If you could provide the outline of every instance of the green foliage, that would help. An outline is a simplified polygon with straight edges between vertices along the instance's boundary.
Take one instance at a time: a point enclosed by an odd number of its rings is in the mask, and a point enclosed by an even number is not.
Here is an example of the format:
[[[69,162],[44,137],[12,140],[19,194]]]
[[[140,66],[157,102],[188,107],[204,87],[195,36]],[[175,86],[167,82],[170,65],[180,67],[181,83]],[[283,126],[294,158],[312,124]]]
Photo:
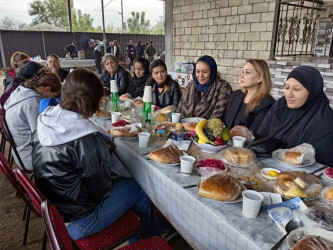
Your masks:
[[[40,23],[46,23],[62,28],[69,30],[68,18],[67,5],[67,0],[36,0],[30,3],[30,8],[28,11],[29,15],[34,17],[32,24],[33,25]],[[94,19],[90,17],[90,14],[82,13],[81,9],[75,10],[73,0],[70,1],[71,6],[72,16],[72,21],[73,31],[96,32],[96,28],[92,26]]]
[[[156,24],[156,25],[152,27],[150,34],[159,35],[163,35],[165,34],[164,27],[164,22],[163,20],[159,20]]]
[[[27,25],[26,23],[23,23],[13,18],[11,18],[7,16],[6,16],[0,19],[0,29],[9,30],[19,30],[24,28],[28,26]]]
[[[146,22],[145,17],[145,12],[141,12],[141,13],[132,11],[134,12],[131,12],[131,18],[127,19],[127,22],[123,24],[124,28],[124,31],[128,32],[126,33],[137,34],[149,34],[150,32],[150,22],[148,19]]]

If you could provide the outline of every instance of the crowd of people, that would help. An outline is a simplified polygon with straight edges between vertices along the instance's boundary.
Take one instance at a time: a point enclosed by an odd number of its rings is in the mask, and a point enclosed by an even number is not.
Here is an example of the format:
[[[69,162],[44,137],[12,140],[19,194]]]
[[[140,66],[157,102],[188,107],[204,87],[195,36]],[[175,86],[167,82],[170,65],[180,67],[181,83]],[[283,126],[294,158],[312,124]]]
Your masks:
[[[47,57],[47,69],[35,62],[27,60],[28,56],[24,53],[16,52],[11,59],[12,70],[5,79],[5,93],[1,96],[2,112],[17,146],[18,151],[27,169],[33,170],[37,185],[43,193],[57,208],[63,217],[70,235],[75,240],[97,232],[107,227],[130,208],[141,217],[143,238],[161,234],[161,225],[150,205],[148,197],[133,179],[118,176],[111,171],[114,165],[121,164],[114,152],[114,147],[109,134],[88,119],[98,110],[101,98],[110,91],[110,80],[116,80],[120,95],[129,93],[132,98],[143,97],[144,86],[152,86],[152,104],[162,108],[172,105],[183,117],[220,118],[229,129],[237,125],[242,125],[252,130],[256,138],[268,136],[281,140],[283,147],[288,148],[304,143],[312,144],[316,151],[316,161],[322,164],[333,166],[333,157],[328,146],[333,141],[333,113],[323,89],[323,78],[317,69],[309,66],[298,66],[290,72],[284,86],[284,96],[276,101],[271,96],[272,83],[267,62],[259,59],[251,59],[246,62],[240,73],[240,90],[233,91],[229,83],[222,78],[218,71],[216,61],[210,56],[205,55],[198,58],[192,74],[193,79],[183,91],[177,82],[172,79],[163,60],[159,59],[154,60],[155,51],[146,50],[149,60],[141,56],[145,53],[140,42],[135,48],[131,40],[127,48],[127,54],[134,66],[134,76],[121,66],[117,54],[117,43],[113,40],[101,62],[104,67],[99,77],[94,73],[84,69],[76,69],[70,73],[60,67],[59,58],[53,54]],[[41,109],[42,99],[46,100]]]

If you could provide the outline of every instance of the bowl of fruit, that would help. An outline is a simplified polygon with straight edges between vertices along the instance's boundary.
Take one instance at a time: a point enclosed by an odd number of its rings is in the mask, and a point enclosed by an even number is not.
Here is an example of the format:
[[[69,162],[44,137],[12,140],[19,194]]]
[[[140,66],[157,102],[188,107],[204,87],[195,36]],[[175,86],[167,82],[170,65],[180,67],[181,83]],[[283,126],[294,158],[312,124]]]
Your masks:
[[[195,134],[193,138],[194,143],[204,152],[213,153],[217,152],[226,147],[226,143],[229,139],[230,135],[228,129],[223,127],[224,125],[221,120],[217,118],[212,118],[214,119],[206,120],[206,119],[199,121],[195,129]]]

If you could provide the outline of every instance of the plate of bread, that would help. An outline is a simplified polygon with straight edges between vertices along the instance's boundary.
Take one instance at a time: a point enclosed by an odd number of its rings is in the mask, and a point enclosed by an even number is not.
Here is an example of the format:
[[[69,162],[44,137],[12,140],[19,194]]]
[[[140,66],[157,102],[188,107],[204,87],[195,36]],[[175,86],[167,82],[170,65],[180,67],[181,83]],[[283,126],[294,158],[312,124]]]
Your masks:
[[[315,163],[315,159],[316,158],[312,157],[305,158],[303,153],[294,151],[291,151],[287,149],[279,149],[275,151],[273,151],[272,156],[274,159],[284,164],[296,167],[304,167],[309,166]]]
[[[97,110],[95,113],[95,117],[98,119],[105,120],[109,120],[111,117],[111,113],[105,110],[101,109]]]
[[[113,127],[113,128],[109,130],[109,132],[112,136],[129,140],[134,140],[138,138],[138,132],[139,134],[142,130],[141,128],[137,126],[127,125],[126,126],[120,127]]]
[[[246,190],[246,187],[240,183],[237,179],[230,174],[225,172],[219,172],[204,179],[199,187],[198,191],[198,195],[206,198],[213,199],[226,203],[236,203],[242,201],[242,196],[241,194],[243,190]]]
[[[232,166],[243,168],[253,167],[257,166],[259,162],[258,161],[255,155],[252,150],[244,148],[235,147],[231,147],[231,148],[224,149],[221,153],[222,156],[222,160],[226,163]]]
[[[275,186],[276,191],[284,197],[288,199],[294,198],[298,196],[302,198],[309,199],[316,198],[319,194],[323,188],[323,187],[319,180],[316,176],[309,174],[303,171],[291,171],[289,172],[282,172],[278,175]]]
[[[247,142],[255,139],[251,130],[244,126],[236,125],[238,126],[234,126],[230,131],[230,135],[231,141],[234,136],[241,136],[245,138]]]
[[[175,144],[170,144],[169,146],[157,149],[152,152],[148,155],[148,158],[158,163],[161,163],[165,165],[171,166],[175,166],[180,164],[180,158],[182,155],[182,153]]]

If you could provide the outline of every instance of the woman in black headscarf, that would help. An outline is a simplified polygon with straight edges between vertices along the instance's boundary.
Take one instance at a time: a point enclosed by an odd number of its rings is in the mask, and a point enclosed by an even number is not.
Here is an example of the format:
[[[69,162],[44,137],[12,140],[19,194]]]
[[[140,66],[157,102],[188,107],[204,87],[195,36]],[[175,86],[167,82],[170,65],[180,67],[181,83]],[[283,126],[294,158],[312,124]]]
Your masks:
[[[133,98],[140,97],[138,96],[143,97],[144,90],[145,86],[145,83],[150,76],[151,75],[149,69],[150,64],[148,60],[144,58],[138,58],[138,59],[134,61],[134,75],[132,79],[131,83],[129,87],[128,92],[132,97]]]
[[[301,66],[296,68],[289,74],[284,87],[284,97],[280,98],[272,107],[270,111],[265,118],[258,132],[259,136],[270,136],[282,141],[285,148],[290,148],[303,143],[311,144],[316,149],[316,161],[322,164],[333,166],[333,156],[332,152],[333,144],[333,112],[329,105],[329,101],[323,90],[323,78],[317,69],[309,66]]]

